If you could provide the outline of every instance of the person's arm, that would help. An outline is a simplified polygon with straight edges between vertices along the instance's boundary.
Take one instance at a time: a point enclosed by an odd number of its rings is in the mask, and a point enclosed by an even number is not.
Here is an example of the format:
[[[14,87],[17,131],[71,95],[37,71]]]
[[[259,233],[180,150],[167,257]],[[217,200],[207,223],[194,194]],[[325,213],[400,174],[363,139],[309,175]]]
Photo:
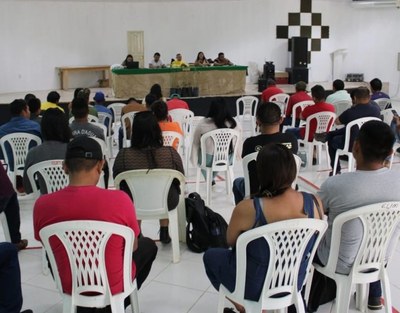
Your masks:
[[[125,170],[123,166],[124,162],[124,156],[125,150],[123,149],[121,149],[118,153],[115,159],[113,167],[113,178],[115,179],[116,176]]]
[[[330,187],[329,186],[329,179],[328,179],[321,185],[320,189],[317,193],[318,198],[322,206],[324,212],[326,215],[329,211],[329,196],[332,191]]]
[[[253,226],[255,218],[255,210],[253,206],[253,199],[248,199],[240,202],[234,209],[228,226],[227,233],[227,241],[228,245],[232,247],[235,246],[237,239],[242,232],[249,230]]]
[[[175,169],[180,172],[184,175],[184,169],[182,159],[178,152],[173,148],[172,147],[168,147],[171,148],[172,160]]]

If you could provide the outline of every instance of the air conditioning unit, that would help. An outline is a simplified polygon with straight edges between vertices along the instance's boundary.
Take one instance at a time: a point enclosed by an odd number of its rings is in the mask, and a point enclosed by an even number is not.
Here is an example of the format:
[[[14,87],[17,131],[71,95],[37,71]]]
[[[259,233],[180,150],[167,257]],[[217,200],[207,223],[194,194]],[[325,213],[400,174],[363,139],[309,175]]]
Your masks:
[[[395,7],[400,8],[400,0],[352,0],[352,4],[354,7],[363,8],[374,8]]]

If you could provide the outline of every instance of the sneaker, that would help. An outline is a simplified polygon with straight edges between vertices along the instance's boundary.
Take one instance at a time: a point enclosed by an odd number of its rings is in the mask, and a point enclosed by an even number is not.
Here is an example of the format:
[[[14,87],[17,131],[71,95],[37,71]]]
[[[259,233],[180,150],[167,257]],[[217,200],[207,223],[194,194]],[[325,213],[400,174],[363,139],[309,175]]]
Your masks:
[[[329,176],[329,177],[334,176],[333,171],[330,171]],[[342,173],[339,171],[337,171],[335,175],[339,175]]]
[[[327,132],[322,132],[324,133],[315,133],[314,135],[314,139],[317,141],[325,143],[327,140]]]
[[[22,311],[20,312],[22,313],[33,313],[33,311],[29,309]]]
[[[381,298],[379,297],[369,297],[368,300],[368,309],[371,310],[381,310],[383,306],[382,305]]]
[[[160,241],[164,244],[169,244],[171,241],[171,239],[169,235],[168,226],[163,226],[161,227],[160,228]]]
[[[20,251],[24,249],[28,246],[28,240],[24,239],[21,239],[21,241],[17,243],[14,243],[14,246],[18,249],[16,250]]]

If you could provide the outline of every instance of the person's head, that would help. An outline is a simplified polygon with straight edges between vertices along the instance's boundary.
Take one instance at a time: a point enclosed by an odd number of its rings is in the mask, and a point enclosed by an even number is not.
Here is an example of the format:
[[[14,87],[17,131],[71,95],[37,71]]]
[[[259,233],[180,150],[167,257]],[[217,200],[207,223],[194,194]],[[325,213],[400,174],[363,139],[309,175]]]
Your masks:
[[[359,87],[355,89],[353,94],[354,98],[355,104],[368,104],[370,100],[370,93],[367,87]]]
[[[156,52],[153,57],[155,62],[158,62],[160,58],[160,53]]]
[[[336,91],[344,90],[345,85],[343,81],[339,79],[336,79],[333,83],[333,90]]]
[[[71,112],[75,119],[80,119],[87,118],[89,111],[88,103],[85,99],[81,97],[77,97],[72,100],[72,105]]]
[[[158,100],[156,96],[154,94],[150,93],[146,95],[145,100],[146,106],[148,110],[150,109],[152,104],[156,101]]]
[[[276,85],[276,81],[274,79],[270,78],[268,78],[266,84],[267,87],[271,86],[275,86]]]
[[[155,84],[151,86],[150,93],[156,96],[157,100],[162,98],[163,97],[162,92],[161,86],[159,84]]]
[[[61,142],[68,143],[72,137],[71,130],[70,130],[67,118],[64,113],[60,110],[55,108],[51,108],[44,111],[42,118],[41,125],[41,131],[42,137],[44,141],[57,141]]]
[[[225,59],[224,54],[225,53],[222,52],[218,53],[218,59],[220,60],[224,60]]]
[[[273,197],[281,194],[291,187],[292,184],[296,177],[297,169],[296,163],[292,152],[284,145],[277,143],[268,143],[259,151],[256,162],[258,178],[260,186],[259,189],[259,196],[266,197]]]
[[[304,81],[300,81],[295,84],[295,88],[296,92],[305,91],[306,91],[307,87],[307,85]]]
[[[205,58],[205,56],[203,52],[201,51],[199,52],[198,53],[196,60],[199,61],[200,60],[204,60]]]
[[[217,128],[235,128],[236,126],[236,122],[232,116],[231,115],[227,108],[224,98],[220,97],[212,101],[209,110],[207,117],[212,119]],[[229,124],[226,123],[228,122]]]
[[[20,116],[29,119],[30,117],[30,111],[28,106],[24,99],[16,99],[15,100],[11,102],[9,107],[10,109],[11,116],[14,117]]]
[[[76,98],[81,90],[83,90],[83,88],[76,88],[74,91],[74,98]]]
[[[48,102],[58,104],[58,103],[60,99],[60,95],[59,93],[55,91],[51,91],[47,96],[47,100]]]
[[[325,99],[325,89],[320,85],[316,85],[311,88],[311,94],[313,99],[315,103],[324,101]]]
[[[182,56],[179,52],[177,55],[176,53],[176,57],[177,61],[181,61],[182,60]]]
[[[133,62],[133,56],[130,54],[129,53],[126,57],[125,62]]]
[[[89,103],[90,93],[90,89],[86,88],[81,89],[79,92],[78,91],[77,98],[79,98],[84,99],[87,103],[88,105]]]
[[[30,98],[28,102],[27,103],[29,107],[30,112],[36,115],[39,115],[40,113],[41,103],[40,99],[36,98]]]
[[[86,178],[89,177],[93,177],[93,185],[96,185],[101,173],[104,163],[102,150],[100,145],[95,139],[88,137],[84,136],[80,136],[75,138],[70,142],[68,143],[64,163],[64,169],[67,174],[70,175],[70,184],[71,182],[71,176],[73,177],[82,176]]]
[[[373,120],[363,124],[354,143],[352,152],[357,162],[357,167],[360,164],[367,167],[375,165],[382,166],[385,159],[393,153],[393,146],[395,139],[394,135],[389,125],[381,121]]]
[[[168,109],[167,105],[164,101],[160,100],[156,100],[151,106],[151,110],[158,121],[164,121],[168,119]]]
[[[275,103],[271,102],[268,102],[264,103],[260,103],[257,109],[256,116],[257,124],[260,126],[278,126],[278,128],[282,121],[282,116],[280,107]]]
[[[126,104],[131,104],[138,103],[137,99],[133,97],[129,98],[126,102]]]
[[[153,113],[149,111],[143,111],[135,114],[133,121],[131,140],[131,147],[136,149],[140,149],[152,147],[155,148],[163,146],[162,132],[157,120]]]
[[[96,92],[94,97],[93,98],[94,101],[98,104],[103,104],[105,101],[105,96],[103,92],[99,91],[100,92]]]
[[[374,92],[381,91],[382,87],[382,81],[380,79],[376,78],[375,78],[370,81],[370,85],[372,92]]]
[[[28,103],[30,99],[36,98],[36,96],[34,94],[30,93],[29,93],[25,95],[24,99],[26,103]]]

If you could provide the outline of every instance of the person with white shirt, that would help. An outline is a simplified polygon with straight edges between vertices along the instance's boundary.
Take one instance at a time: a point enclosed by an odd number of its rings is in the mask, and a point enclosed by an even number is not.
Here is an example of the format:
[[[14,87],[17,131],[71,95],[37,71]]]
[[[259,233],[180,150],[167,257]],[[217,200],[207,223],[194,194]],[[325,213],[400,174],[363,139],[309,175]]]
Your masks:
[[[165,65],[161,59],[160,57],[160,53],[158,52],[156,52],[153,57],[153,59],[149,64],[149,68],[164,68],[165,66]]]
[[[333,93],[326,98],[326,102],[332,104],[339,101],[343,101],[345,100],[350,102],[351,104],[351,98],[349,93],[345,90],[344,91],[344,86],[345,86],[343,81],[339,79],[337,79],[333,82],[333,86],[334,93]]]

